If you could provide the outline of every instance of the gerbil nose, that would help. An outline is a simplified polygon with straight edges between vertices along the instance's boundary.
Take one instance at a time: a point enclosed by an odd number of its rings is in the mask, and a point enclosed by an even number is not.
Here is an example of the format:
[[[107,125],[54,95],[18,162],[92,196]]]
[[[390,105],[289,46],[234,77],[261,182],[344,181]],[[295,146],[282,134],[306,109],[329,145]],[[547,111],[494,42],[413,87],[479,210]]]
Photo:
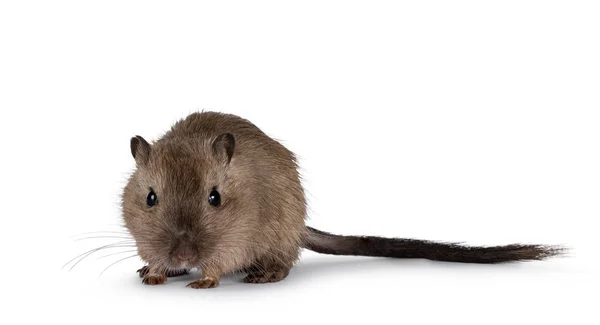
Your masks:
[[[172,252],[174,257],[182,261],[188,261],[193,260],[196,256],[197,252],[197,248],[195,246],[193,239],[190,235],[189,231],[186,229],[179,229],[175,234],[177,239],[173,248]]]
[[[184,260],[192,260],[195,256],[196,252],[195,248],[185,241],[179,243],[177,249],[176,247],[175,254],[174,254],[177,259]]]
[[[189,249],[183,249],[185,250],[181,250],[177,253],[176,257],[181,260],[188,260],[193,258],[194,256],[193,252]]]

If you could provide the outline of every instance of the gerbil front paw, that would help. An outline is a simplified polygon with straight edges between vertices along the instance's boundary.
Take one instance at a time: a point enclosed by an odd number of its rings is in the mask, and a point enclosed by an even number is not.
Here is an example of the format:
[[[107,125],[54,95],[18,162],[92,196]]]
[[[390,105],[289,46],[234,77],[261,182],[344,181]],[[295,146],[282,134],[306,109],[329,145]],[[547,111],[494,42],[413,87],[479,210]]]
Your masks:
[[[219,283],[219,279],[213,277],[207,276],[203,276],[201,279],[190,283],[186,286],[196,289],[200,289],[200,288],[204,289],[209,288],[213,288],[217,287]]]
[[[162,284],[166,282],[167,278],[165,274],[160,275],[158,274],[148,274],[143,277],[142,283],[148,285],[158,285]]]

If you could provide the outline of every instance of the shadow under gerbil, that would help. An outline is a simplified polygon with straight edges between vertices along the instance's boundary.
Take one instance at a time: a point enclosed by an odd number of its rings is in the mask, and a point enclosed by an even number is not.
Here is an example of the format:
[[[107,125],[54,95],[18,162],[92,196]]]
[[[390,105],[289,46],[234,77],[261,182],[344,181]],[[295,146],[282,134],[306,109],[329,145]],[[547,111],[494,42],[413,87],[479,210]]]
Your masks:
[[[222,278],[219,287],[209,290],[211,296],[242,294],[252,296],[259,292],[275,290],[303,285],[309,282],[325,282],[333,277],[340,278],[348,278],[361,277],[365,275],[389,274],[395,272],[401,277],[412,278],[425,275],[430,276],[469,276],[469,274],[482,274],[497,275],[499,270],[503,274],[517,272],[527,274],[542,274],[549,270],[539,263],[472,264],[434,261],[423,259],[401,259],[372,257],[328,256],[310,255],[304,257],[294,266],[285,280],[277,283],[257,284],[248,284],[243,282],[244,273],[228,274]],[[200,270],[192,270],[189,274],[168,279],[167,284],[168,288],[180,290],[188,283],[196,280],[202,275]],[[184,293],[193,291],[189,290],[180,291]]]

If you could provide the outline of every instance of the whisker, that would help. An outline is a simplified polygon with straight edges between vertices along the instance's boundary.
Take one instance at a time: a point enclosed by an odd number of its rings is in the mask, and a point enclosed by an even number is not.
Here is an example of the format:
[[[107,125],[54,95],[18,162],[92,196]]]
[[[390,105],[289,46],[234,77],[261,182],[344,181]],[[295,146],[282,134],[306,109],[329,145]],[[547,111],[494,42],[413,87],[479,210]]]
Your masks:
[[[134,240],[134,239],[130,237],[120,236],[93,236],[89,237],[81,238],[75,240],[75,241],[79,241],[93,239],[105,238],[120,239],[128,239],[133,242]]]
[[[80,262],[88,256],[102,249],[116,248],[121,247],[135,247],[134,245],[130,244],[126,241],[121,241],[123,242],[119,242],[111,244],[104,245],[100,247],[90,250],[77,256],[66,263],[62,268],[66,267],[68,265],[77,259],[80,258],[69,270],[70,271]]]
[[[126,231],[94,231],[90,232],[86,232],[70,236],[69,237],[71,238],[76,237],[93,234],[113,234],[126,235],[130,235],[130,233]]]
[[[131,258],[138,256],[136,253],[135,255],[133,255],[120,259],[115,262],[111,264],[107,267],[100,273],[99,277],[101,277],[103,273],[111,267],[118,263]]]
[[[97,260],[111,256],[122,254],[129,253],[137,252],[137,250],[128,250],[126,251],[118,252],[104,255],[97,258]]]

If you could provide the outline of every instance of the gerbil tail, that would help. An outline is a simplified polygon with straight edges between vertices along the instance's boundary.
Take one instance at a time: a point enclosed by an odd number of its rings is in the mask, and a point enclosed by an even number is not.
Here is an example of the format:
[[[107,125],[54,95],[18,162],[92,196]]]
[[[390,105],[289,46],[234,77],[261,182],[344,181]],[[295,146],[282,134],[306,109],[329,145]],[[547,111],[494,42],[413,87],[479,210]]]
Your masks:
[[[566,252],[566,248],[560,246],[515,244],[503,246],[491,246],[487,247],[467,246],[454,243],[447,243],[422,240],[394,238],[386,238],[370,236],[347,236],[335,235],[312,228],[307,226],[308,231],[304,241],[304,248],[323,254],[366,256],[400,258],[419,258],[440,261],[468,263],[479,263],[490,264],[517,261],[536,260],[542,260],[550,257],[562,255]]]

